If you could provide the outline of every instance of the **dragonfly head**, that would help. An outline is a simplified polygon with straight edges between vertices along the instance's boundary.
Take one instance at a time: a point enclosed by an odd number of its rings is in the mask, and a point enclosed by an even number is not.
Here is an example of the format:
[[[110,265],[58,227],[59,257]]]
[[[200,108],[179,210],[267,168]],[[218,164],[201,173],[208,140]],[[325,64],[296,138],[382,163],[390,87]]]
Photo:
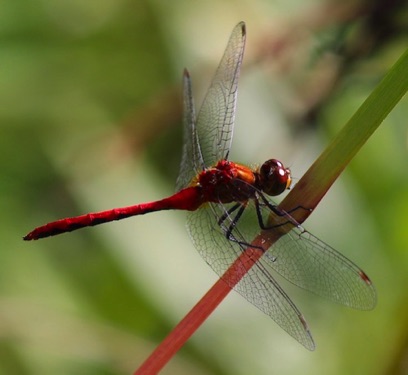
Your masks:
[[[282,163],[275,159],[271,159],[262,164],[258,172],[259,182],[260,187],[262,191],[271,196],[279,195],[285,191],[283,190],[289,189],[291,185],[291,173],[289,169],[284,167]]]

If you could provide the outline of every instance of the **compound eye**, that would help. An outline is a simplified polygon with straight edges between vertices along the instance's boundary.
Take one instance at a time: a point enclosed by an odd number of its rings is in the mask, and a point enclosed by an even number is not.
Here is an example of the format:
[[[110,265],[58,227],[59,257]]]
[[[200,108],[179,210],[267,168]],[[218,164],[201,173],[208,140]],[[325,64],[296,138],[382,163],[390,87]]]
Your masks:
[[[264,163],[261,167],[259,171],[260,187],[265,193],[271,196],[275,196],[283,193],[285,189],[289,189],[291,184],[291,174],[289,169],[284,167],[282,163],[275,159],[270,159]]]

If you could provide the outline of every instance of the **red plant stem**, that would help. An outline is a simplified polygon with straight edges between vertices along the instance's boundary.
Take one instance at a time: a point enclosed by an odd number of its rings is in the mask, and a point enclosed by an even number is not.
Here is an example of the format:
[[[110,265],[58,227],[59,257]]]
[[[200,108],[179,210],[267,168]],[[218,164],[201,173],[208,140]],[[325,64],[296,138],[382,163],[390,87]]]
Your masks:
[[[140,367],[134,373],[134,375],[148,375],[157,374],[176,353],[230,292],[232,288],[239,282],[264,253],[258,248],[247,248],[234,262],[227,270],[224,274],[191,310],[170,333],[159,345]],[[251,243],[255,246],[260,241],[266,242],[259,236]]]

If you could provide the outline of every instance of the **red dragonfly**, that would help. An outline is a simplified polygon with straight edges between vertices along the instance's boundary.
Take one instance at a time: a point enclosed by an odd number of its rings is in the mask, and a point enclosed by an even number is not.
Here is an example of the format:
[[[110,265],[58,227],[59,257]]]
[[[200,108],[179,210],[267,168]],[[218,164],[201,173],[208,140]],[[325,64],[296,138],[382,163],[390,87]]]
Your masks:
[[[273,319],[288,333],[311,351],[315,345],[303,315],[275,279],[273,271],[296,285],[349,307],[366,310],[374,307],[376,300],[375,289],[367,275],[351,261],[301,227],[288,213],[280,210],[270,197],[283,193],[291,184],[291,172],[275,159],[268,160],[256,170],[228,160],[233,133],[238,81],[245,46],[246,32],[245,24],[241,22],[234,28],[223,56],[197,117],[195,111],[189,73],[185,69],[183,79],[184,107],[184,144],[182,160],[175,194],[162,200],[59,220],[37,228],[25,236],[23,240],[33,240],[150,212],[173,209],[189,211],[187,226],[194,245],[204,259],[220,277],[240,255],[251,246],[251,240],[262,230],[275,231],[282,224],[292,224],[294,228],[269,248],[261,248],[263,255],[236,285],[229,281],[224,280],[249,301]],[[269,226],[271,215],[279,224]]]

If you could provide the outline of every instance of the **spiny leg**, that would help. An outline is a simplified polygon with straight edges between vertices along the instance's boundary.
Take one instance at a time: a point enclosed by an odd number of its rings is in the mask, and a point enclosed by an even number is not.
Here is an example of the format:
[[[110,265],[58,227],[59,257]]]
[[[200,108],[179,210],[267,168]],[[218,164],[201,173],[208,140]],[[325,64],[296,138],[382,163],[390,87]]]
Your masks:
[[[222,224],[226,219],[228,217],[235,211],[239,208],[243,206],[242,205],[241,203],[237,203],[228,210],[224,212],[224,213],[219,219],[217,223],[221,226]]]
[[[291,224],[301,229],[301,225],[289,214],[299,209],[310,210],[302,206],[298,206],[290,210],[286,211],[282,210],[276,205],[270,203],[262,193],[258,193],[257,197],[254,198],[255,200],[256,211],[258,219],[259,226],[264,230],[268,230],[289,224]],[[270,209],[274,213],[278,216],[287,218],[287,220],[281,223],[277,224],[273,224],[269,226],[265,224],[262,215],[260,207],[262,205],[264,205]],[[262,203],[259,201],[258,195],[262,199]]]
[[[263,252],[266,250],[262,247],[253,245],[247,242],[238,240],[232,233],[243,213],[246,207],[246,203],[238,203],[232,207],[222,215],[218,221],[218,225],[222,227],[225,232],[225,235],[228,240],[237,243],[242,247],[246,247],[257,248]],[[237,209],[238,211],[233,218],[232,216],[231,222],[227,226],[223,225],[223,224],[227,218],[231,218],[231,214],[235,212]]]

